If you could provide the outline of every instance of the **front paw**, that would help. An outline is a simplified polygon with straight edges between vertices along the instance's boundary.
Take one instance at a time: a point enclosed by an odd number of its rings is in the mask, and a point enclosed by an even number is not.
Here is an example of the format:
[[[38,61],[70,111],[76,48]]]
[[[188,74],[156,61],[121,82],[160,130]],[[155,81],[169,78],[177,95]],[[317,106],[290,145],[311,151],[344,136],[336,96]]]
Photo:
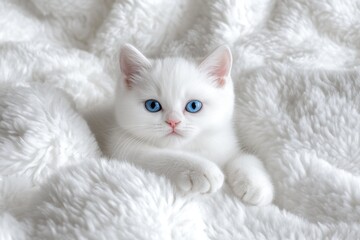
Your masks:
[[[181,172],[179,172],[176,178],[176,184],[179,189],[184,192],[202,193],[202,194],[215,192],[222,187],[224,180],[224,176],[221,170],[213,163],[210,163],[205,166],[194,166]]]
[[[249,204],[256,205],[266,205],[271,203],[273,199],[274,193],[273,186],[268,176],[258,173],[245,173],[239,170],[235,170],[229,173],[228,178],[228,182],[234,193],[241,199],[245,202]]]

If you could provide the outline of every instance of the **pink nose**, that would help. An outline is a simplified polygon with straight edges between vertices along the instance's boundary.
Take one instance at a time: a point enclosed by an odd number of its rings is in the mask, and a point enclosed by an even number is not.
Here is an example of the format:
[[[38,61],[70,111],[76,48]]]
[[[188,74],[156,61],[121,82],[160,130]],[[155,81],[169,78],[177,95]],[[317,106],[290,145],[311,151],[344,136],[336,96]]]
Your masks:
[[[173,128],[175,128],[178,123],[179,125],[180,121],[171,119],[167,120],[166,123],[167,123]]]

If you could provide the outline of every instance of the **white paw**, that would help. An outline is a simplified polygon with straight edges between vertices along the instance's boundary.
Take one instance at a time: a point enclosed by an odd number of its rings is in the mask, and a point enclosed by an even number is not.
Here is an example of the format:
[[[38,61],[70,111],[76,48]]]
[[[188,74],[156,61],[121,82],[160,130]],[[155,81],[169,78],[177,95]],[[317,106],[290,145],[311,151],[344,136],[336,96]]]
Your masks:
[[[203,193],[211,193],[215,192],[222,187],[224,180],[224,176],[222,172],[215,164],[210,163],[206,166],[194,166],[193,168],[189,169],[179,172],[176,178],[176,184],[179,189],[184,192]]]
[[[241,171],[237,170],[232,172],[228,176],[228,182],[232,189],[235,194],[246,203],[254,205],[266,205],[272,203],[274,193],[273,186],[268,176],[260,174],[245,174]]]

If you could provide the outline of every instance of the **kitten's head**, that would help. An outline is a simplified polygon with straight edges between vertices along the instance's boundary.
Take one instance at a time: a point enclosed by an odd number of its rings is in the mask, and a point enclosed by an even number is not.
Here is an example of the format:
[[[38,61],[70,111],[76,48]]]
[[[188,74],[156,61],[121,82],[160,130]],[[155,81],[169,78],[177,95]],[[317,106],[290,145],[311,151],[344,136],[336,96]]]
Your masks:
[[[120,66],[123,77],[118,84],[116,96],[115,112],[117,121],[120,127],[138,138],[157,146],[182,145],[200,134],[216,130],[227,124],[231,124],[234,100],[233,86],[230,74],[232,59],[230,50],[224,46],[219,47],[199,64],[180,58],[170,58],[149,60],[131,45],[126,45],[121,49],[120,60]]]

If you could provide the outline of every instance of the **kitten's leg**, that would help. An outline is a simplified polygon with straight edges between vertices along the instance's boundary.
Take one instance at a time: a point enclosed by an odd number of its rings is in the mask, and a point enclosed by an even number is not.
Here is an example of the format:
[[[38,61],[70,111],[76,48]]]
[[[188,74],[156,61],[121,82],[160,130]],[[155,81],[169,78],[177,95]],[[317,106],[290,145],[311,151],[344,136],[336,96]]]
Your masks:
[[[147,169],[160,175],[164,175],[172,181],[180,191],[187,192],[210,193],[217,191],[222,186],[224,179],[224,175],[218,166],[214,163],[201,157],[188,153],[177,151],[157,150],[141,154],[138,153],[131,158],[131,161],[143,168]]]
[[[266,171],[262,163],[258,158],[253,155],[245,154],[241,154],[234,160],[229,162],[225,167],[225,172],[227,179],[227,181],[235,194],[245,202],[250,204],[257,205],[264,205],[269,204],[273,200],[274,190],[271,181],[270,177]]]

